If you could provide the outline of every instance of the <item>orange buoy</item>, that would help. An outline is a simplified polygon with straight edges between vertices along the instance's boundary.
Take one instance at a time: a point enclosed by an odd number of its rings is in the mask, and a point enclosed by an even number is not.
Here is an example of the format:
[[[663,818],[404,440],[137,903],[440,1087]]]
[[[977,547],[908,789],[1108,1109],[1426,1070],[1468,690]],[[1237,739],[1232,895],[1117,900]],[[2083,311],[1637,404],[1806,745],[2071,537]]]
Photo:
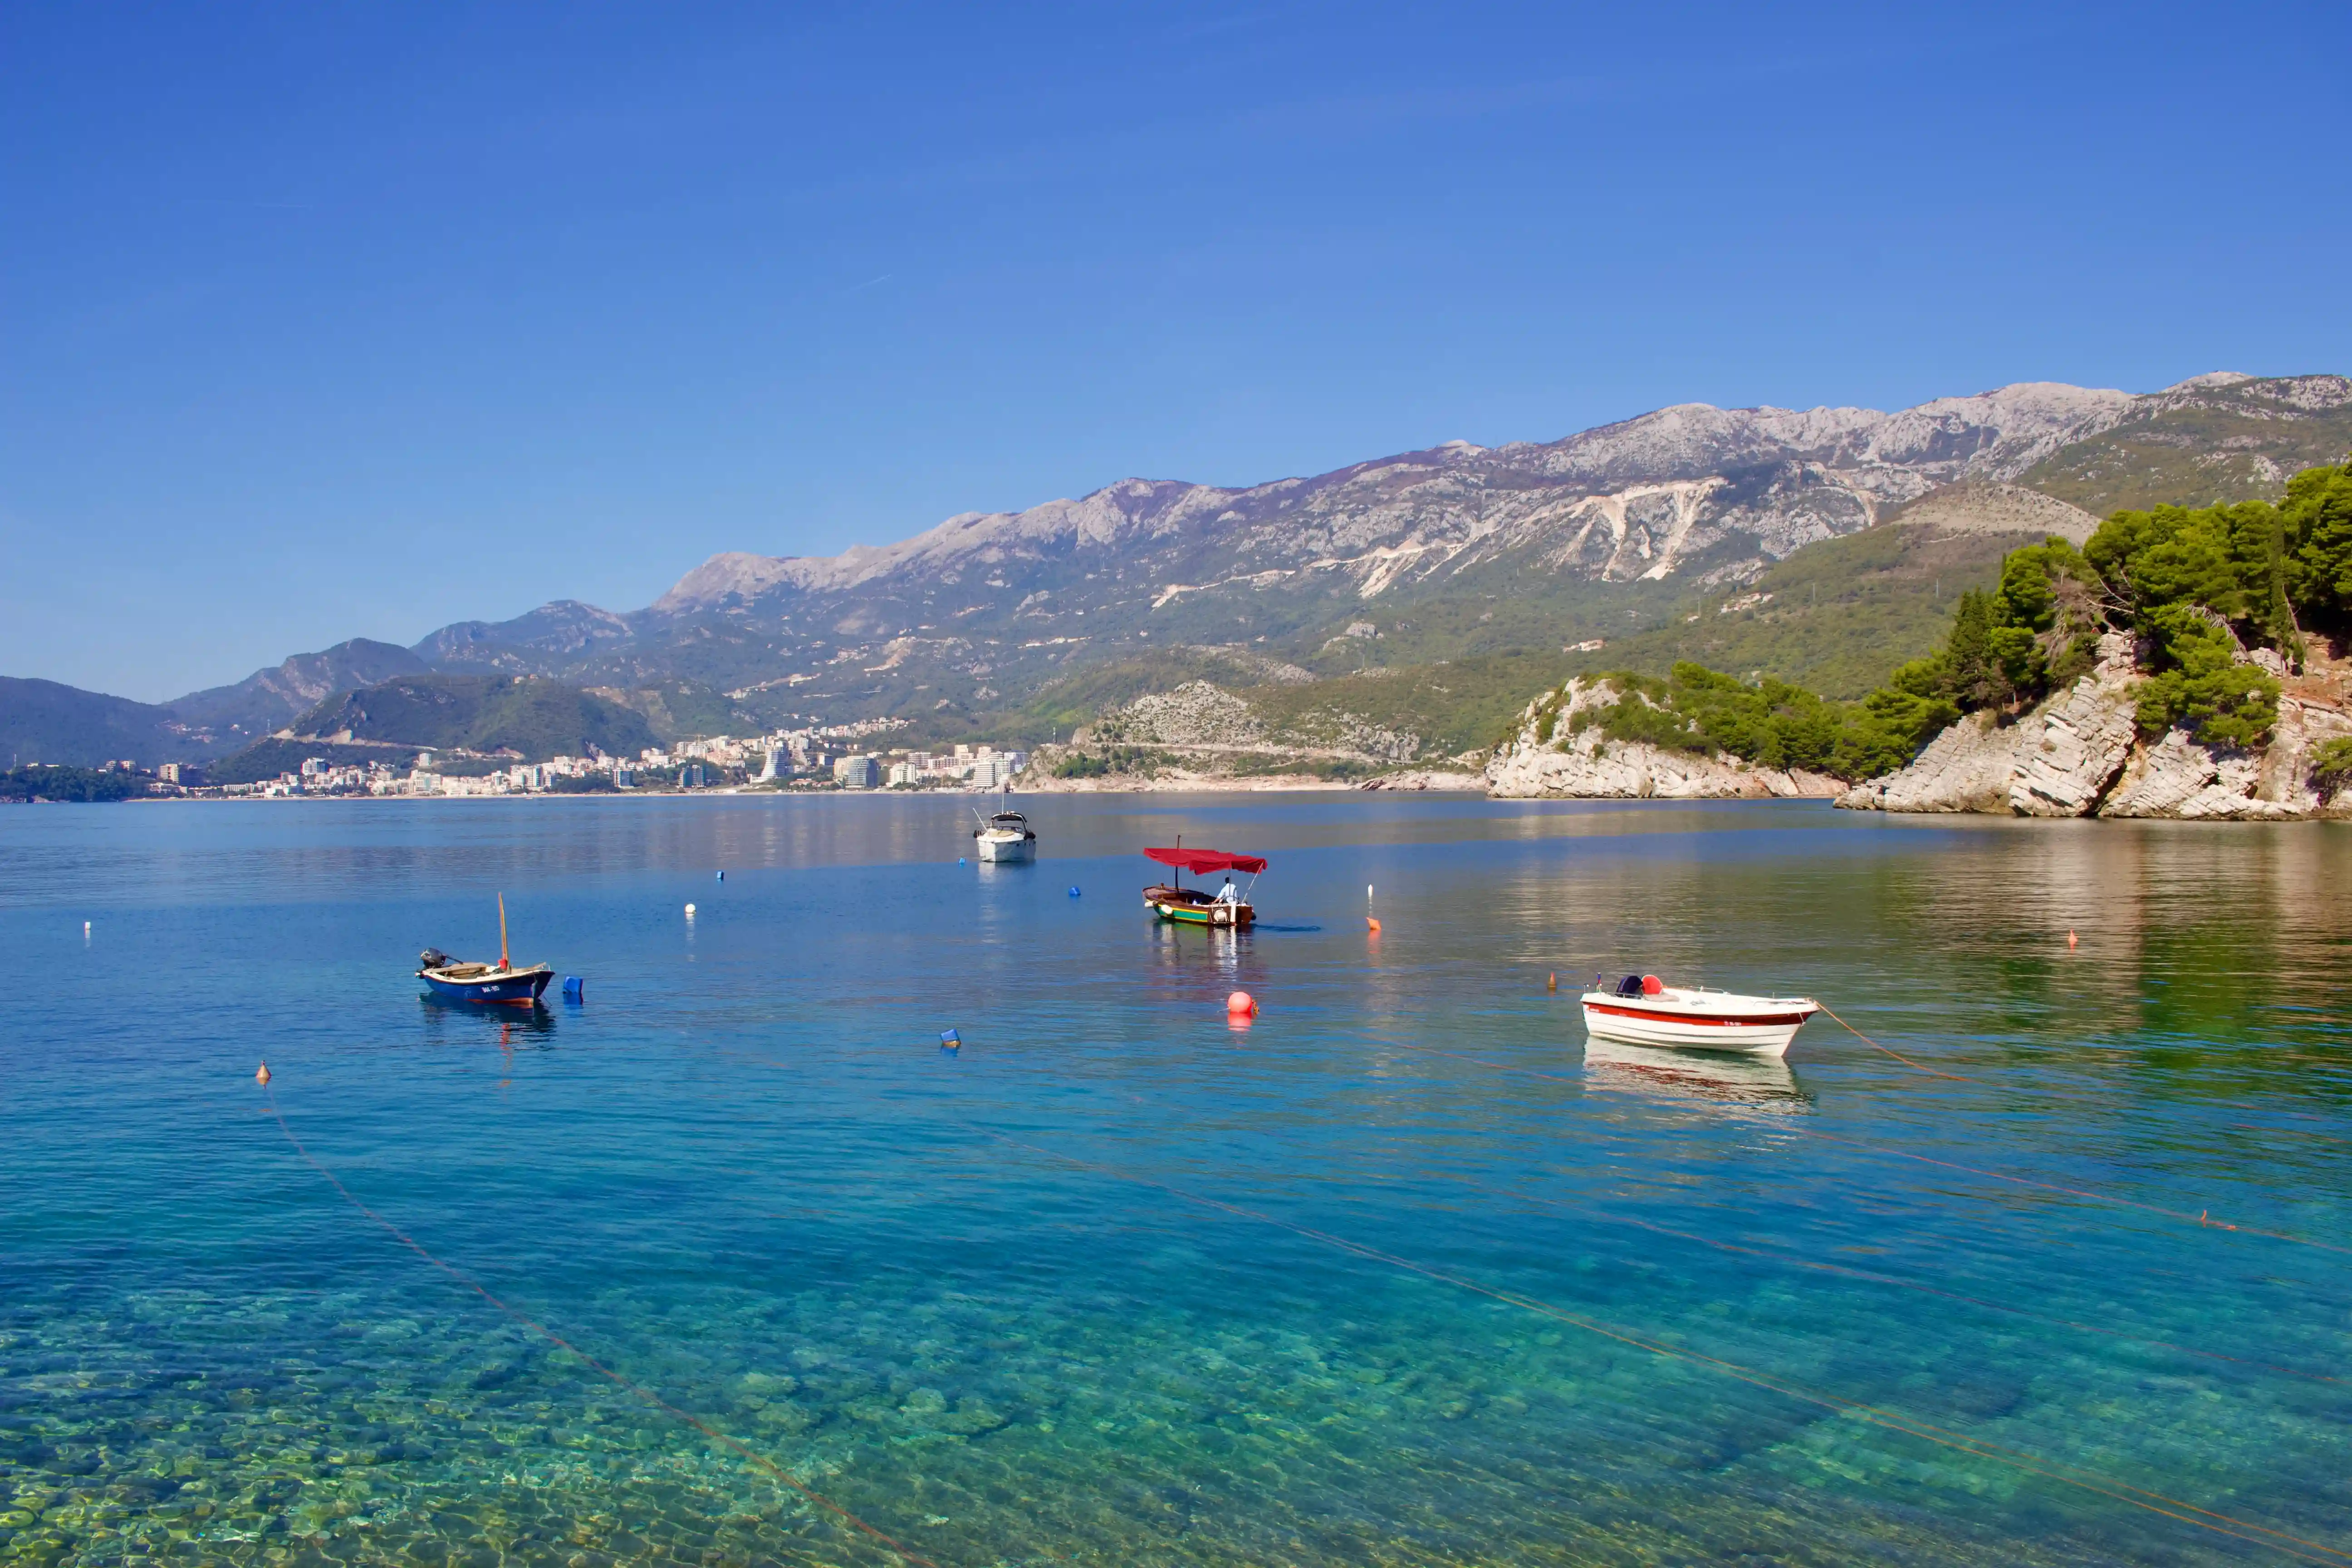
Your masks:
[[[1236,990],[1228,997],[1227,1009],[1229,1016],[1247,1017],[1255,1016],[1259,1006],[1250,994],[1244,991]]]
[[[2074,930],[2070,929],[2067,934],[2067,945],[2071,951],[2077,947],[2077,936]]]
[[[1547,992],[1557,992],[1558,986],[1556,972],[1551,972],[1548,974]]]
[[[254,1080],[259,1085],[266,1086],[269,1083],[272,1076],[265,1059],[259,1063]]]
[[[1368,931],[1371,934],[1378,934],[1382,931],[1381,922],[1376,918],[1367,916],[1367,922]]]

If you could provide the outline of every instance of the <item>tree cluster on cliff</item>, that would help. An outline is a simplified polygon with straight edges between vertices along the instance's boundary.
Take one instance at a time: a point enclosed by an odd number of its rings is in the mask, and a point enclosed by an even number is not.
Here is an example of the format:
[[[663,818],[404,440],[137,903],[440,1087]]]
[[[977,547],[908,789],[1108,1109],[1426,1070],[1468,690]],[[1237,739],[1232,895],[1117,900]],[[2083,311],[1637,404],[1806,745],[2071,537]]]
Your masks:
[[[2262,743],[2276,721],[2280,683],[2267,669],[2241,657],[2249,647],[2273,648],[2287,665],[2301,661],[2307,629],[2352,636],[2352,462],[2297,474],[2282,500],[2116,511],[2080,549],[2060,537],[2008,552],[1994,587],[1963,593],[1941,650],[1907,664],[1860,702],[1838,702],[1780,680],[1746,681],[1684,660],[1664,679],[1624,670],[1579,679],[1612,689],[1614,700],[1570,708],[1574,681],[1546,697],[1534,712],[1535,741],[1547,745],[1596,727],[1604,738],[1695,752],[1722,752],[1767,768],[1801,768],[1853,781],[1895,771],[1965,711],[2018,712],[2093,669],[2104,634],[2128,633],[2147,675],[2138,687],[2137,719],[2150,734],[2181,724],[2208,744],[2245,748]],[[2352,787],[2352,745],[2332,745],[2317,762],[2325,791]]]
[[[2352,630],[2352,463],[2308,469],[2291,479],[2284,500],[2119,510],[2106,520],[2080,551],[2061,539],[2010,552],[1995,590],[1964,594],[1942,650],[1898,668],[1886,690],[1916,699],[1947,700],[1960,710],[2017,710],[2068,685],[2092,667],[2099,637],[2109,630],[2129,633],[2148,676],[2140,686],[2137,717],[2149,733],[2181,724],[2208,744],[2243,748],[2261,744],[2276,721],[2280,684],[2268,670],[2240,657],[2247,647],[2270,647],[2288,665],[2302,660],[2305,629]]]
[[[1664,680],[1624,670],[1583,679],[1587,685],[1611,687],[1615,700],[1582,705],[1566,715],[1568,736],[1596,727],[1608,741],[1638,742],[1698,754],[1719,752],[1772,769],[1801,769],[1848,780],[1874,776],[1904,765],[1931,734],[1958,717],[1958,709],[1947,700],[1881,691],[1862,702],[1835,701],[1794,685],[1769,679],[1753,683],[1683,660]],[[1565,688],[1538,709],[1535,735],[1540,744],[1555,739],[1570,693]]]

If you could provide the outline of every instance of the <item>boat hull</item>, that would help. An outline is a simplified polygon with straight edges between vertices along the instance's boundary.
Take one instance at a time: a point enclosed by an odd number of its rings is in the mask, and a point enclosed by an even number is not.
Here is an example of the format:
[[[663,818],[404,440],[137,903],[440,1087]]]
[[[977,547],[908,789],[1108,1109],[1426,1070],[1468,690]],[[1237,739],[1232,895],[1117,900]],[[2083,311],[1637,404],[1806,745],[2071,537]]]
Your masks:
[[[434,995],[445,1000],[474,1004],[529,1006],[537,1003],[552,977],[552,969],[543,965],[530,969],[501,972],[487,976],[460,979],[445,978],[426,970],[418,973]]]
[[[994,838],[983,836],[976,839],[975,846],[980,860],[991,863],[1030,863],[1035,859],[1035,841],[1033,837],[1013,838]]]
[[[1148,905],[1162,921],[1215,929],[1243,929],[1254,924],[1254,910],[1248,904],[1216,904],[1196,905],[1148,901]]]
[[[1801,1026],[1819,1009],[1816,1004],[1779,999],[1740,998],[1735,1000],[1754,1005],[1730,1008],[1690,1008],[1664,1004],[1648,997],[1626,997],[1601,994],[1585,995],[1581,1004],[1589,1036],[1634,1045],[1739,1053],[1777,1058],[1785,1054]]]

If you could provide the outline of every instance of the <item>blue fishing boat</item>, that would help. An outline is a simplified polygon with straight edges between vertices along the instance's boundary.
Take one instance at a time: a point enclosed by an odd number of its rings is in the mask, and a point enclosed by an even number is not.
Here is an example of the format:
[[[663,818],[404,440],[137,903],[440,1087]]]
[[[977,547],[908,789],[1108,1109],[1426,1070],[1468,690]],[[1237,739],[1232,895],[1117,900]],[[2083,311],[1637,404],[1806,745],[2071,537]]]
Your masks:
[[[496,965],[458,962],[436,948],[426,948],[420,955],[418,974],[436,997],[457,1002],[530,1006],[536,1005],[554,974],[551,966],[544,964],[516,968],[509,957],[507,926],[502,893],[499,899],[501,956]]]

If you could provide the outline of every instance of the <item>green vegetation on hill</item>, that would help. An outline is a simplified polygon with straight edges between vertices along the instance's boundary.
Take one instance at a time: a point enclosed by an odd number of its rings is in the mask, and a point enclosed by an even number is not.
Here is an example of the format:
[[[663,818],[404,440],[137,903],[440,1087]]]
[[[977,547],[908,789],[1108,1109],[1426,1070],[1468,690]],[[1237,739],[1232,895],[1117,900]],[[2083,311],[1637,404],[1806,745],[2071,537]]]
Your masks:
[[[1277,744],[1323,744],[1316,736],[1350,721],[1420,735],[1425,754],[1451,755],[1485,745],[1524,706],[1528,689],[1557,676],[1558,653],[1503,652],[1310,679],[1268,678],[1284,668],[1261,656],[1215,648],[1171,648],[1152,658],[1091,667],[1045,689],[997,733],[1029,745],[1066,740],[1073,730],[1146,694],[1168,691],[1192,680],[1206,680],[1246,701]]]
[[[0,766],[43,763],[85,767],[121,758],[150,765],[159,762],[201,758],[215,748],[184,731],[174,710],[41,679],[0,677]]]
[[[2138,696],[2138,721],[2151,733],[2179,723],[2210,744],[2244,748],[2261,744],[2275,721],[2281,685],[2270,673],[2236,657],[2245,646],[2270,647],[2290,661],[2302,658],[2302,627],[2344,628],[2352,624],[2352,465],[2310,468],[2291,480],[2283,505],[2258,500],[2113,512],[2080,551],[2058,538],[2009,553],[1995,590],[1964,595],[1942,649],[1895,671],[1889,693],[1973,710],[2015,710],[2065,686],[2092,667],[2097,637],[2108,629],[2131,633],[2152,668]]]
[[[1663,679],[1623,670],[1584,678],[1586,686],[1605,682],[1617,694],[1615,702],[1585,705],[1566,718],[1565,731],[1571,736],[1596,726],[1607,739],[1700,753],[1717,751],[1769,769],[1803,769],[1851,781],[1890,772],[1906,763],[1935,732],[1959,716],[1950,703],[1881,690],[1861,703],[1834,701],[1788,683],[1768,679],[1755,685],[1685,660]],[[1546,742],[1559,734],[1568,689],[1562,687],[1537,711],[1537,739]]]
[[[1884,683],[1899,665],[1934,645],[1961,593],[1994,582],[2005,550],[2039,536],[1949,532],[1931,525],[1897,523],[1805,545],[1746,585],[1720,588],[1689,603],[1664,626],[1608,643],[1602,649],[1570,656],[1565,666],[1571,675],[1626,668],[1656,676],[1685,661],[1808,688],[1835,698],[1859,698]]]
[[[1422,736],[1425,753],[1451,755],[1485,745],[1524,707],[1529,689],[1557,677],[1560,655],[1547,652],[1505,651],[1331,679],[1307,685],[1269,685],[1241,693],[1275,728],[1306,735],[1327,728],[1339,716]]]
[[[669,680],[656,686],[638,688],[597,687],[589,689],[590,695],[642,715],[657,742],[763,731],[782,715],[763,716],[753,710],[757,703],[739,704],[712,686],[691,680]]]
[[[429,675],[402,677],[328,699],[302,717],[294,727],[298,736],[396,742],[404,746],[512,752],[527,762],[596,751],[629,756],[656,742],[645,716],[599,696],[553,680],[529,677]]]
[[[2278,498],[2283,476],[2307,468],[2342,463],[2352,449],[2352,401],[2342,401],[2342,378],[2315,376],[2262,379],[2158,395],[2114,428],[2065,447],[2027,472],[2021,482],[2103,517],[2118,510]]]
[[[116,802],[145,795],[148,780],[128,773],[67,766],[25,766],[0,771],[0,801],[42,801],[80,803]]]

